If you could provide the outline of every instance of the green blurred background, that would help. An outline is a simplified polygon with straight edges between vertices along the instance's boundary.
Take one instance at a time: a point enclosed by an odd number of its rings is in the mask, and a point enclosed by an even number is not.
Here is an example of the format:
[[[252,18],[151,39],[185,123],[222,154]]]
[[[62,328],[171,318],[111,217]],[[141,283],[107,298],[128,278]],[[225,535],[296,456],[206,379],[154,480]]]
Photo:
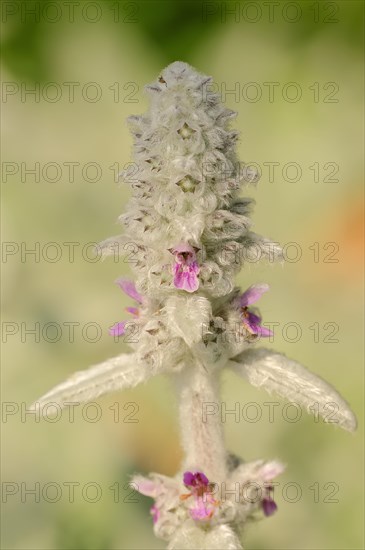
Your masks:
[[[162,68],[174,60],[183,60],[215,78],[221,91],[237,89],[239,96],[226,94],[225,104],[239,113],[234,125],[241,133],[239,159],[262,166],[260,183],[243,191],[258,200],[254,216],[255,230],[282,243],[298,243],[286,249],[291,259],[300,252],[301,258],[283,265],[248,264],[236,280],[244,288],[257,281],[268,281],[272,290],[259,304],[265,320],[279,322],[272,347],[298,360],[335,385],[351,404],[359,419],[359,431],[353,436],[304,414],[297,422],[285,421],[284,403],[237,380],[233,374],[225,373],[222,398],[231,409],[255,401],[262,409],[261,421],[236,423],[232,414],[225,424],[227,448],[247,459],[278,458],[288,465],[275,495],[280,511],[272,518],[252,525],[246,532],[245,549],[363,549],[363,372],[362,260],[363,54],[363,3],[359,1],[315,2],[151,2],[2,2],[2,110],[3,210],[3,323],[18,333],[3,335],[2,398],[9,415],[2,418],[2,480],[6,483],[2,506],[2,548],[9,549],[131,549],[164,548],[164,543],[154,538],[148,510],[152,501],[140,496],[132,503],[125,485],[131,473],[155,471],[169,475],[176,473],[181,457],[175,400],[167,379],[156,378],[143,387],[99,399],[100,408],[76,409],[73,423],[66,413],[55,423],[23,417],[20,410],[66,376],[129,348],[126,343],[113,342],[106,329],[121,317],[128,301],[112,283],[117,276],[130,274],[128,261],[95,261],[88,244],[121,232],[116,222],[130,194],[126,184],[116,185],[113,171],[131,161],[131,140],[124,118],[147,110],[142,86],[156,78]],[[39,340],[24,331],[38,323],[49,330]],[[273,422],[269,422],[268,402],[278,402]],[[38,162],[40,178],[23,172]],[[73,102],[69,101],[67,82],[76,83]],[[64,243],[77,243],[73,262]],[[68,323],[76,323],[73,343],[68,337]],[[77,163],[72,181],[66,163]],[[39,484],[39,498],[25,492]],[[39,246],[39,258],[23,252]],[[24,92],[39,85],[39,97]],[[71,482],[75,482],[73,500],[68,502]],[[278,163],[272,178],[267,163]],[[269,98],[269,83],[275,82],[274,97]],[[47,322],[62,328],[58,342],[57,330]],[[101,336],[88,323],[102,328]],[[302,97],[293,101],[298,88]],[[296,339],[297,324],[302,334]],[[263,95],[254,101],[258,89]]]

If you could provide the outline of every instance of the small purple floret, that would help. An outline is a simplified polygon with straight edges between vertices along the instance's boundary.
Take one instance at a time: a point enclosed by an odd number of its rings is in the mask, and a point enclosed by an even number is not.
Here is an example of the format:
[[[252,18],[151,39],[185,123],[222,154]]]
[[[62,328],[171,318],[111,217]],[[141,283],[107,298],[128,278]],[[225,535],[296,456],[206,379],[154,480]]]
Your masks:
[[[273,335],[272,331],[266,328],[261,325],[262,318],[247,307],[256,302],[261,297],[264,292],[268,291],[269,287],[267,284],[260,284],[258,285],[253,285],[250,287],[239,297],[238,302],[239,306],[242,310],[242,320],[245,327],[250,333],[264,337],[272,336]]]
[[[264,498],[262,501],[262,508],[264,513],[266,517],[270,516],[276,512],[277,508],[277,506],[275,502],[270,498]]]
[[[190,245],[186,243],[180,243],[179,245],[169,250],[175,257],[175,263],[173,267],[174,278],[173,283],[176,288],[184,290],[188,292],[194,292],[198,289],[199,285],[198,275],[200,271],[200,268],[196,260],[196,250]]]
[[[186,471],[183,476],[184,485],[189,488],[191,492],[187,495],[182,496],[184,499],[193,496],[195,501],[193,505],[189,508],[189,512],[192,518],[197,521],[203,521],[211,519],[218,504],[211,493],[211,485],[208,479],[203,472],[194,472]]]

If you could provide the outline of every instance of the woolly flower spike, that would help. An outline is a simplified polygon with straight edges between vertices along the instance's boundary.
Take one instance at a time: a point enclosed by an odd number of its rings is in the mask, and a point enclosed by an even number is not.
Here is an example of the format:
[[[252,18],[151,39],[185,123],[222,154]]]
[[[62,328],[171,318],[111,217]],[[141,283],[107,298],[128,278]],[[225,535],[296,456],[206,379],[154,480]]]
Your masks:
[[[242,310],[242,321],[246,329],[252,334],[267,337],[273,335],[272,331],[260,325],[262,320],[260,316],[249,309],[248,306],[256,302],[261,296],[265,292],[269,291],[269,286],[266,284],[261,284],[259,285],[253,285],[246,290],[239,298],[239,304]]]
[[[200,249],[194,248],[188,244],[184,243],[180,243],[180,244],[169,250],[175,257],[175,263],[173,267],[174,279],[173,284],[178,289],[186,290],[188,292],[195,292],[199,286],[198,276],[200,269],[196,259],[196,252]]]
[[[207,476],[201,471],[187,471],[172,478],[152,473],[150,479],[139,476],[133,478],[131,486],[144,495],[153,498],[155,502],[151,509],[154,526],[154,531],[157,536],[170,542],[168,548],[172,550],[184,548],[199,549],[225,549],[242,550],[238,536],[246,521],[261,509],[266,517],[275,511],[276,506],[270,495],[272,480],[283,472],[285,466],[275,461],[269,462],[257,461],[244,464],[234,457],[237,466],[232,469],[228,468],[225,478],[217,482],[210,482]],[[188,489],[189,493],[182,493],[183,486]]]
[[[133,168],[123,172],[122,176],[130,186],[132,197],[120,219],[125,228],[124,235],[109,239],[99,245],[104,253],[115,255],[116,245],[124,256],[127,245],[133,244],[133,261],[130,266],[136,273],[139,287],[146,297],[164,299],[171,291],[171,287],[191,293],[200,291],[212,298],[226,295],[234,288],[234,278],[245,258],[251,257],[252,249],[268,260],[281,258],[280,248],[269,240],[250,231],[251,221],[249,217],[253,200],[238,198],[241,183],[249,183],[250,179],[236,156],[237,131],[230,129],[230,121],[235,113],[224,106],[218,95],[209,89],[212,79],[199,73],[185,63],[177,62],[168,66],[155,81],[145,88],[151,100],[147,114],[129,116],[130,128],[135,140],[133,152]],[[167,279],[164,267],[170,261],[165,249],[174,251],[175,261],[172,280]],[[204,262],[197,264],[195,247],[201,251]]]
[[[129,280],[124,278],[119,278],[116,282],[125,293],[132,298],[139,304],[141,305],[143,301],[142,297],[137,291],[133,282]],[[112,326],[109,330],[109,334],[113,336],[119,336],[124,334],[125,332],[128,321],[121,321]],[[139,309],[136,307],[128,307],[125,309],[135,317],[139,317]]]
[[[150,478],[135,477],[133,481],[141,493],[154,499],[151,511],[155,535],[167,541],[167,549],[242,550],[240,537],[248,522],[258,513],[269,516],[275,512],[276,505],[272,497],[273,479],[285,469],[279,462],[258,460],[247,464],[229,454],[225,448],[219,404],[221,400],[219,386],[221,370],[229,367],[251,384],[328,417],[327,404],[335,405],[330,420],[348,431],[356,430],[356,419],[348,404],[332,386],[296,362],[275,351],[253,348],[258,336],[268,336],[272,333],[261,325],[261,316],[251,307],[268,289],[268,285],[253,285],[238,298],[235,277],[246,258],[257,256],[268,259],[282,259],[282,252],[277,244],[252,232],[250,216],[253,200],[239,196],[241,184],[251,180],[238,161],[236,153],[237,131],[230,129],[230,120],[236,113],[224,107],[218,95],[208,88],[213,79],[201,74],[185,63],[175,62],[165,68],[156,80],[145,88],[151,99],[148,113],[129,117],[129,121],[134,140],[133,163],[122,175],[131,188],[131,198],[119,221],[125,226],[123,235],[107,239],[100,246],[104,254],[129,251],[139,293],[133,283],[125,279],[117,281],[122,290],[137,303],[126,310],[137,318],[141,306],[144,312],[138,320],[138,337],[132,345],[133,353],[123,354],[75,374],[44,395],[32,408],[47,416],[68,405],[92,400],[106,393],[133,387],[160,373],[169,374],[177,390],[183,460],[179,473],[173,478],[151,473]],[[127,322],[123,321],[109,329],[112,335],[124,334]],[[247,440],[246,445],[251,455],[253,445]],[[246,335],[242,339],[242,323]]]

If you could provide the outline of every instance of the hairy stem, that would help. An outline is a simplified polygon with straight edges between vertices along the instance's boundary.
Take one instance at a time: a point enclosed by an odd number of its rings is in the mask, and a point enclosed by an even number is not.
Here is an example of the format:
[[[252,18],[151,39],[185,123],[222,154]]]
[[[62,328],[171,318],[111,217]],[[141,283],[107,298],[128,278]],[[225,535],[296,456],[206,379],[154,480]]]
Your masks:
[[[179,406],[181,430],[181,438],[185,456],[183,464],[184,469],[198,469],[206,474],[209,479],[216,481],[226,479],[226,452],[224,446],[222,426],[218,412],[219,402],[219,377],[216,372],[213,377],[196,358],[193,364],[185,369],[178,379]]]

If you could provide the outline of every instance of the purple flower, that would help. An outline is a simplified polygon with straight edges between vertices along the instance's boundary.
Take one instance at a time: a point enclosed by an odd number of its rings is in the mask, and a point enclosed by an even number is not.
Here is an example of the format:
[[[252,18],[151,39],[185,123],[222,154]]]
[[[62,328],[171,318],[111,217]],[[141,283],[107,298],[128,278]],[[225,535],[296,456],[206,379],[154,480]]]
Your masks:
[[[202,521],[209,520],[213,515],[216,507],[218,506],[219,502],[214,499],[212,495],[214,484],[211,484],[203,472],[197,472],[193,473],[188,471],[184,473],[183,480],[186,487],[190,489],[190,493],[186,494],[180,495],[180,500],[185,500],[192,496],[194,497],[195,501],[193,506],[189,508],[189,512],[193,520]]]
[[[188,292],[193,292],[197,290],[199,286],[199,281],[197,276],[200,272],[200,268],[196,260],[196,252],[200,249],[194,248],[190,245],[186,243],[182,243],[168,250],[175,256],[175,262],[173,268],[174,278],[173,283],[176,288],[184,290]]]
[[[133,282],[125,278],[121,278],[114,282],[119,285],[123,292],[135,300],[139,304],[141,305],[143,301],[143,297],[137,291]],[[121,321],[113,325],[109,330],[109,334],[112,336],[119,336],[124,334],[128,321]],[[128,307],[125,309],[135,317],[139,317],[139,308],[135,307]]]
[[[272,331],[262,326],[261,323],[262,319],[259,315],[250,310],[248,306],[256,302],[261,296],[265,292],[269,290],[269,286],[266,284],[260,284],[256,285],[253,285],[246,290],[238,299],[238,304],[242,311],[241,317],[244,327],[252,334],[267,337],[273,335]]]
[[[264,513],[266,517],[270,516],[275,513],[277,509],[277,505],[271,497],[271,490],[272,492],[274,487],[270,486],[266,488],[266,493],[264,498],[262,499],[261,504]]]

